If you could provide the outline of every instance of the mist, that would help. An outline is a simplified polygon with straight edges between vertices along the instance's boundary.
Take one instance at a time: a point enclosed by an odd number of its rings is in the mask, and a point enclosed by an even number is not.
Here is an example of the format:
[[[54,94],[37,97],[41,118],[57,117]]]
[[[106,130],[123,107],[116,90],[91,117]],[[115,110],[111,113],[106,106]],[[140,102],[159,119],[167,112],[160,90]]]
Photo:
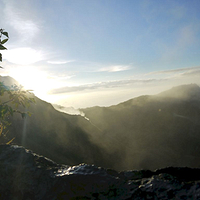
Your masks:
[[[72,108],[74,107],[65,107],[60,105],[54,104],[51,105],[57,110],[61,112],[62,112],[72,115],[79,115],[83,117],[85,117],[85,114],[81,111],[78,109]]]
[[[110,157],[114,164],[114,168],[118,170],[127,169],[154,169],[169,166],[180,166],[199,167],[200,163],[196,160],[200,153],[198,146],[200,139],[199,134],[200,126],[198,122],[200,118],[200,100],[199,102],[200,89],[198,85],[193,84],[176,87],[156,95],[144,95],[119,104],[114,106],[106,107],[97,107],[82,109],[88,118],[89,117],[91,122],[101,129],[103,137],[97,143],[109,153]]]
[[[200,160],[199,162],[200,150],[199,146],[200,140],[200,124],[198,123],[200,119],[200,87],[195,84],[177,86],[157,94],[151,95],[144,95],[136,97],[112,106],[106,107],[97,106],[81,109],[76,109],[72,107],[66,107],[58,105],[53,105],[35,97],[36,103],[28,109],[33,115],[24,120],[19,116],[15,116],[11,117],[12,125],[10,128],[10,138],[15,137],[15,143],[47,157],[60,164],[73,165],[83,163],[94,164],[98,166],[114,169],[118,171],[127,170],[151,169],[152,170],[169,166],[177,166],[200,167]]]

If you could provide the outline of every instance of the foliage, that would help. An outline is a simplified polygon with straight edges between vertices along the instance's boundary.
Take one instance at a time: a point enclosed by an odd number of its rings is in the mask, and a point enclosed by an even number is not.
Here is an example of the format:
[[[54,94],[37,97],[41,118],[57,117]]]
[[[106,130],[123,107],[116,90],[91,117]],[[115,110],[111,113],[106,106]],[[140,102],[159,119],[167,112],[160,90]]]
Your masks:
[[[0,29],[0,50],[6,50],[7,49],[4,45],[8,40],[9,39],[8,32],[5,32],[4,29]],[[0,52],[0,60],[2,63],[2,55]],[[1,65],[0,68],[2,68]]]
[[[22,86],[13,85],[11,86],[7,86],[2,82],[0,82],[0,143],[11,143],[14,139],[13,137],[11,140],[7,138],[7,135],[8,131],[6,130],[10,124],[9,119],[10,116],[13,116],[14,113],[17,113],[21,114],[22,118],[26,117],[27,115],[31,116],[31,113],[27,111],[27,112],[23,111],[21,111],[30,106],[30,103],[34,103],[35,102],[34,98],[30,97],[30,90],[24,90]],[[0,29],[0,50],[4,50],[8,49],[3,45],[8,41],[9,37],[7,32],[6,32],[2,29]],[[0,60],[2,63],[2,55],[0,52]]]

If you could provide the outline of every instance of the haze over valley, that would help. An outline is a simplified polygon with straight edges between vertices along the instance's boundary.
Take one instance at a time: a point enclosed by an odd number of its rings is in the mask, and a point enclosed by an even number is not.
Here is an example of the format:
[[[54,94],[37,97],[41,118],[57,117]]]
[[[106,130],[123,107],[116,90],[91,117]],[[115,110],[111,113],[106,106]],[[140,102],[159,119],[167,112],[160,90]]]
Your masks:
[[[61,164],[74,165],[82,163],[94,164],[100,166],[117,170],[148,169],[152,170],[169,166],[184,167],[182,166],[195,167],[200,167],[199,157],[200,153],[199,145],[200,139],[199,133],[200,129],[199,121],[200,119],[200,87],[195,84],[176,86],[156,95],[143,95],[109,107],[92,107],[79,110],[80,114],[70,115],[62,111],[63,107],[61,106],[61,112],[57,111],[51,104],[42,100],[35,96],[36,103],[32,105],[28,110],[33,113],[31,117],[21,118],[21,116],[16,114],[11,118],[12,124],[9,128],[9,138],[15,137],[14,144],[21,145],[37,153],[45,156]],[[17,83],[11,77],[1,77],[1,81],[7,83]]]

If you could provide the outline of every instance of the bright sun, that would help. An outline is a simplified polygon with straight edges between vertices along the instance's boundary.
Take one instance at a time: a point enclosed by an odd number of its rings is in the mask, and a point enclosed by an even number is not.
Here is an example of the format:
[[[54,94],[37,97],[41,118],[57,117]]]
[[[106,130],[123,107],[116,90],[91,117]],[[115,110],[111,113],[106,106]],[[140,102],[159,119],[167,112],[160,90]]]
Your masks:
[[[36,96],[40,97],[44,97],[53,86],[53,82],[52,81],[45,72],[43,72],[32,67],[33,68],[28,67],[26,68],[25,66],[20,68],[14,69],[10,72],[10,76],[12,77],[20,83],[25,89],[29,90],[33,90],[33,92]]]

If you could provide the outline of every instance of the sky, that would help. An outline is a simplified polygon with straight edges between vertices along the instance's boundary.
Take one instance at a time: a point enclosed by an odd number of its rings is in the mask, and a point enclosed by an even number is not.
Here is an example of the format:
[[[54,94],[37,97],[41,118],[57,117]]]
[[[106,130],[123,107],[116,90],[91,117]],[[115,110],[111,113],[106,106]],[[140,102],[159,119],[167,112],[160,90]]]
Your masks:
[[[5,45],[8,50],[2,51],[3,57],[1,75],[8,75],[14,78],[27,89],[32,89],[36,96],[46,101],[67,107],[82,108],[96,106],[108,106],[117,104],[140,95],[156,94],[177,85],[195,83],[200,85],[200,0],[74,0],[0,0],[0,27],[9,33],[9,40]]]

